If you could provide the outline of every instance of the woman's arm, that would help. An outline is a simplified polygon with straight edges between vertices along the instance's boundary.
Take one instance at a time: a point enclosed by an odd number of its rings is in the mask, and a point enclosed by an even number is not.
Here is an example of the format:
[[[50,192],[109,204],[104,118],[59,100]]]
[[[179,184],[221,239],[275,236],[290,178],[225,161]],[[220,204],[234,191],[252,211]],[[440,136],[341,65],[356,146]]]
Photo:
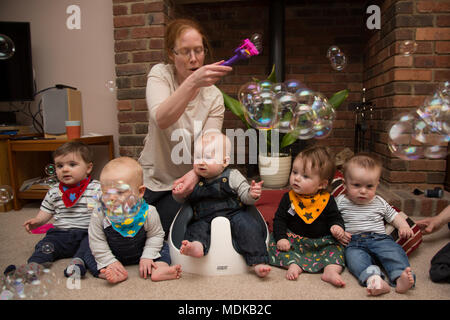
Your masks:
[[[202,66],[185,79],[175,91],[157,107],[155,118],[157,124],[160,129],[165,129],[174,124],[181,116],[184,112],[189,102],[195,98],[201,87],[207,87],[213,85],[222,77],[233,69],[230,67],[220,65],[221,61],[208,65]],[[154,90],[156,94],[160,94],[161,92],[157,86]]]

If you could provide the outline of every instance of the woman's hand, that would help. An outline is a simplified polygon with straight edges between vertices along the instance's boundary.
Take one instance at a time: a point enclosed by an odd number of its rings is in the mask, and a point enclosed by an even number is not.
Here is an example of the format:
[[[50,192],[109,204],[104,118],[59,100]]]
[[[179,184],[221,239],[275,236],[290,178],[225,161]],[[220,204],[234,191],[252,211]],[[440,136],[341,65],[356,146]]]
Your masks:
[[[192,192],[195,186],[198,182],[199,178],[192,168],[190,171],[180,178],[174,181],[172,188],[172,193],[175,198],[179,198],[183,199],[190,195]]]
[[[201,67],[191,74],[186,80],[192,83],[195,88],[207,87],[213,85],[232,70],[232,67],[219,65],[224,62],[223,61],[216,62],[212,64],[205,65]]]

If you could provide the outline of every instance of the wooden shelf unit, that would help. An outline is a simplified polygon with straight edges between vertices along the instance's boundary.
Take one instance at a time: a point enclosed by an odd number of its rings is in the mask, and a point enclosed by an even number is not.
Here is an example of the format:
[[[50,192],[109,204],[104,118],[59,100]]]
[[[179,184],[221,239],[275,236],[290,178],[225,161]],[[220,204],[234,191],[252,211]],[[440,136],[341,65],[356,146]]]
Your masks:
[[[36,177],[36,173],[42,171],[46,164],[53,162],[51,158],[51,152],[55,150],[61,145],[70,140],[56,139],[51,140],[43,138],[35,140],[8,140],[8,155],[11,187],[13,188],[15,196],[13,200],[13,206],[15,210],[21,210],[21,200],[32,199],[44,199],[46,192],[45,190],[34,190],[18,191],[25,180]],[[88,145],[104,145],[108,146],[108,154],[109,160],[114,159],[114,146],[112,134],[105,136],[83,137],[74,140],[83,142]]]

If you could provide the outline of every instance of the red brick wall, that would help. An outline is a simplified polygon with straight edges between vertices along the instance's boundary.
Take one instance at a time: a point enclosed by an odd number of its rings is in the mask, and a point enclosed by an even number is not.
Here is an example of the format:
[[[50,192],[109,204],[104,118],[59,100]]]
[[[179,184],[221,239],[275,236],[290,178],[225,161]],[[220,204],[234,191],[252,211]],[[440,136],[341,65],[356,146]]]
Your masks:
[[[446,168],[446,159],[438,160],[423,159],[414,161],[405,161],[392,156],[387,147],[388,137],[387,132],[399,114],[413,111],[423,103],[424,99],[434,91],[438,83],[450,79],[450,41],[450,1],[418,1],[414,0],[406,1],[387,0],[382,3],[382,19],[381,30],[372,33],[365,51],[364,76],[364,86],[368,89],[367,96],[376,106],[373,124],[376,131],[376,139],[375,150],[384,162],[383,178],[391,187],[424,189],[429,187],[442,186],[445,180]],[[400,51],[400,44],[406,40],[415,40],[418,45],[416,53],[410,56],[403,56]]]
[[[445,178],[446,160],[421,160],[409,162],[392,157],[387,148],[387,130],[394,116],[400,112],[418,107],[425,97],[432,92],[437,82],[449,79],[450,27],[449,1],[433,0],[422,1],[416,0],[399,1],[391,0],[369,2],[365,0],[315,0],[294,1],[286,0],[285,23],[285,42],[286,46],[285,79],[296,79],[302,81],[309,87],[330,97],[333,93],[343,89],[350,90],[349,98],[339,109],[332,134],[327,139],[315,141],[332,147],[337,152],[346,147],[353,149],[354,125],[354,106],[361,101],[362,88],[367,87],[367,97],[376,107],[372,124],[376,134],[375,152],[383,159],[385,167],[383,178],[388,184],[415,187],[442,186]],[[233,72],[218,83],[218,87],[234,97],[239,87],[254,77],[262,79],[270,72],[269,57],[269,1],[246,1],[174,5],[170,0],[158,1],[113,0],[116,56],[117,91],[119,115],[120,154],[135,157],[139,156],[147,130],[147,109],[145,101],[146,75],[152,66],[164,59],[163,38],[165,26],[172,16],[186,16],[198,19],[206,30],[214,50],[216,60],[229,58],[240,41],[255,32],[263,33],[264,51],[261,55],[235,65]],[[346,53],[349,63],[341,73],[332,69],[326,56],[327,48],[332,45],[337,45]],[[381,30],[367,30],[366,25],[366,6],[377,3],[382,7]],[[413,57],[399,56],[398,45],[405,39],[415,39],[420,46]],[[224,128],[244,128],[243,124],[230,112],[226,110]]]
[[[173,6],[170,1],[159,1],[113,0],[113,5],[116,73],[117,99],[120,155],[135,157],[139,157],[148,128],[148,116],[145,98],[145,91],[148,73],[152,66],[164,60],[164,37],[165,27],[173,13]]]
[[[294,79],[301,81],[309,87],[330,97],[339,90],[349,89],[350,93],[346,102],[340,106],[332,133],[327,139],[313,141],[332,147],[336,153],[346,147],[353,149],[354,125],[354,112],[348,108],[353,103],[361,102],[365,20],[364,21],[365,9],[362,5],[363,1],[341,1],[320,0],[316,1],[286,1],[285,20],[285,80]],[[234,65],[232,74],[224,78],[218,85],[227,94],[236,97],[239,87],[254,78],[263,79],[270,73],[269,48],[270,38],[269,21],[269,1],[242,1],[236,2],[183,5],[180,9],[181,14],[193,17],[201,22],[207,31],[213,46],[216,60],[229,58],[240,41],[256,32],[263,34],[264,52],[260,55]],[[346,54],[349,62],[345,69],[340,72],[333,70],[326,56],[327,50],[332,45],[338,45]],[[229,111],[226,110],[224,128],[245,128],[240,120]]]

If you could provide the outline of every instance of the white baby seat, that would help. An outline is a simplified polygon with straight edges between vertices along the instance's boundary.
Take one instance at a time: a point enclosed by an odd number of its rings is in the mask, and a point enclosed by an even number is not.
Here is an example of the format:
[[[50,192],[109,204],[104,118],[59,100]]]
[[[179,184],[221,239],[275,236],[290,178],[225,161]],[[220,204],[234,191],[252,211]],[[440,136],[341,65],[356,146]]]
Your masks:
[[[246,263],[244,257],[237,252],[234,247],[232,241],[230,223],[228,219],[224,217],[218,217],[214,218],[211,224],[211,237],[210,248],[207,254],[200,258],[192,257],[180,254],[181,243],[184,237],[187,226],[193,215],[193,211],[190,205],[184,204],[177,214],[170,228],[168,239],[172,264],[181,264],[183,272],[204,275],[225,275],[240,274],[248,272],[249,268]],[[247,206],[247,211],[255,216],[264,225],[266,237],[266,247],[269,242],[269,234],[268,229],[263,217],[255,206]]]

